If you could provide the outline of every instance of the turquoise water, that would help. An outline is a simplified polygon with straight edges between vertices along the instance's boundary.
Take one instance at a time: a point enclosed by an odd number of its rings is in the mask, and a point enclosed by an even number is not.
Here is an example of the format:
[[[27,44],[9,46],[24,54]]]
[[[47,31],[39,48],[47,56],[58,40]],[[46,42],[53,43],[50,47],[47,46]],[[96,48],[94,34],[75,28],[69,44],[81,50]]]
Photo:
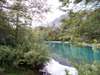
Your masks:
[[[48,43],[52,53],[55,55],[56,55],[65,59],[74,60],[80,62],[84,62],[91,63],[95,61],[98,62],[100,62],[100,49],[97,49],[93,50],[93,48],[88,46],[76,46],[72,44],[66,43],[62,43],[50,42]]]

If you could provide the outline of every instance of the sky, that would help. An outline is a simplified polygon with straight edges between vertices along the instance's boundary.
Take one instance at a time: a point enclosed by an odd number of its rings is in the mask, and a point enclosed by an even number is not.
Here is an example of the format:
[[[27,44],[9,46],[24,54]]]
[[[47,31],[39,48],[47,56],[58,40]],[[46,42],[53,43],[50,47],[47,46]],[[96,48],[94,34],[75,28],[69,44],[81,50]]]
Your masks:
[[[66,15],[68,13],[68,10],[73,10],[74,12],[80,11],[80,10],[90,10],[90,9],[93,9],[94,11],[95,7],[94,6],[97,2],[95,1],[95,2],[90,2],[87,5],[85,4],[85,0],[81,1],[80,3],[77,4],[74,4],[74,2],[75,0],[70,0],[70,2],[67,8],[67,6],[61,7],[62,6],[62,2],[59,1],[59,0],[47,0],[47,7],[49,7],[50,8],[50,11],[46,13],[43,14],[45,16],[45,19],[42,19],[42,23],[41,22],[37,22],[36,21],[35,22],[33,21],[33,25],[31,26],[35,27],[40,25],[45,26],[46,25],[46,26],[49,25],[49,23],[51,24],[53,21],[56,21],[58,18],[61,18],[61,16]],[[100,5],[100,2],[99,2],[99,5]],[[65,11],[62,11],[62,10],[65,10]],[[97,6],[100,7],[100,6]],[[61,10],[61,9],[63,9]],[[61,8],[60,7],[61,7]],[[66,12],[65,12],[66,11]]]
[[[62,2],[61,2],[58,0],[32,0],[35,1],[39,1],[44,3],[44,5],[43,9],[47,9],[48,7],[49,11],[47,12],[43,12],[41,17],[40,15],[35,13],[33,17],[32,15],[33,19],[32,24],[32,27],[43,26],[47,26],[51,24],[52,22],[56,21],[63,16],[65,16],[68,12],[68,10],[72,10],[76,12],[82,10],[86,10],[84,9],[89,10],[90,8],[94,9],[96,7],[92,7],[94,6],[96,2],[92,3],[94,2],[91,3],[91,2],[86,5],[85,4],[85,0],[84,0],[81,2],[77,4],[72,3],[76,0],[70,0],[70,2],[68,6],[67,8],[67,6],[61,7],[62,6]],[[11,4],[13,4],[13,1],[15,0],[6,0]],[[41,11],[36,8],[33,8],[32,11]],[[30,14],[31,9],[29,12]],[[26,3],[27,5],[29,4],[27,3]],[[99,4],[100,6],[100,1]],[[41,2],[40,4],[42,4]]]
[[[49,23],[53,22],[54,20],[65,14],[66,13],[62,11],[58,8],[62,5],[61,1],[60,3],[59,0],[47,0],[47,5],[50,9],[50,11],[46,13],[43,14],[45,17],[46,18],[42,20],[42,24],[41,23],[41,21],[39,24],[38,20],[36,23],[36,21],[34,22],[33,20],[33,27],[37,26],[42,25],[44,25],[43,26],[48,24],[49,26]]]

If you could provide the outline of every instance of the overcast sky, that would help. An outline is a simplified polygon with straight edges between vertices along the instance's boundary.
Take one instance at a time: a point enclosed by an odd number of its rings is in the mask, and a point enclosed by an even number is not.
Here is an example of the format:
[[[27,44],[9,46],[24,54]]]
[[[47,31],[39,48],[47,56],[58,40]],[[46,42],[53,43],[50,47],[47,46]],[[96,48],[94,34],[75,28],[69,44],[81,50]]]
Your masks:
[[[45,4],[44,8],[49,8],[49,12],[45,12],[47,13],[43,12],[42,15],[45,17],[42,19],[40,19],[40,15],[39,14],[35,14],[33,18],[32,27],[37,27],[35,26],[43,25],[43,26],[52,22],[61,17],[61,16],[66,14],[67,13],[67,10],[68,10],[72,9],[74,11],[84,10],[87,9],[87,10],[91,8],[93,9],[96,7],[93,7],[95,3],[96,2],[92,3],[94,2],[91,3],[91,2],[86,5],[85,4],[85,0],[84,0],[81,2],[77,4],[72,3],[74,2],[74,0],[70,0],[71,3],[70,3],[68,7],[64,6],[66,7],[62,7],[62,9],[62,10],[59,9],[61,6],[62,4],[63,3],[58,0],[41,0],[43,2],[44,1],[44,6]],[[13,3],[14,0],[9,0],[11,1],[7,0],[10,4],[14,4]],[[61,11],[63,10],[66,10],[66,13],[65,11]],[[36,10],[35,8],[36,11],[40,11],[38,10]],[[37,1],[39,0],[35,0]],[[34,7],[33,9],[34,11]]]

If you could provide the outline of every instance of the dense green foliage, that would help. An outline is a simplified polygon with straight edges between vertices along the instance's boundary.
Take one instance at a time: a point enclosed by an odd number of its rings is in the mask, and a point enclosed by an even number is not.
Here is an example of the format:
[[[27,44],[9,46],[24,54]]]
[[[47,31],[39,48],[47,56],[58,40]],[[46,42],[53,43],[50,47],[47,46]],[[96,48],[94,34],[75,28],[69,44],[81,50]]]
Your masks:
[[[24,4],[24,7],[22,4],[24,0],[16,0],[12,6],[10,7],[3,7],[3,5],[5,5],[6,0],[5,2],[1,1],[0,2],[0,7],[2,6],[2,8],[0,8],[0,72],[2,71],[2,68],[4,72],[9,71],[8,67],[14,71],[15,69],[22,70],[26,70],[26,71],[28,70],[37,71],[37,72],[44,67],[44,64],[49,60],[48,47],[45,45],[44,40],[43,34],[42,32],[40,36],[36,30],[29,27],[27,22],[31,20],[31,18],[24,14],[27,14],[27,12]],[[3,8],[7,9],[11,12],[6,12]],[[23,18],[24,18],[25,22],[23,23],[24,22],[20,19]]]
[[[49,48],[45,48],[47,47],[43,45],[43,41],[41,45],[41,41],[38,41],[37,37],[38,38],[37,36],[36,39],[34,37],[36,36],[33,34],[29,34],[31,33],[27,31],[26,36],[24,33],[24,35],[20,37],[21,38],[17,40],[19,40],[18,43],[19,44],[15,44],[17,45],[13,47],[9,45],[10,46],[2,45],[0,47],[0,52],[1,56],[0,54],[1,59],[1,63],[2,63],[6,64],[5,63],[9,64],[10,62],[11,66],[16,60],[16,63],[22,60],[23,61],[27,62],[27,63],[35,65],[33,64],[36,63],[35,61],[37,61],[37,64],[40,63],[41,65],[42,61],[44,62],[46,61],[41,59],[43,58],[48,60],[48,57],[45,57],[49,55],[48,54],[46,50]],[[8,61],[8,62],[5,61],[9,60]]]
[[[70,12],[69,18],[65,19],[62,20],[62,24],[59,28],[53,29],[51,28],[48,32],[48,36],[47,40],[54,40],[59,41],[57,40],[64,41],[70,41],[75,42],[75,41],[79,42],[94,43],[100,43],[100,20],[99,22],[100,14],[100,9],[96,9],[96,10],[91,12],[85,11],[80,12],[76,13]]]
[[[74,64],[77,69],[78,69],[79,75],[100,75],[100,70],[99,72],[100,68],[100,64]]]
[[[65,5],[71,2],[71,0],[59,0],[63,2],[63,5]],[[98,1],[100,0],[86,0],[86,4],[90,2]],[[78,3],[84,0],[74,0],[74,3]]]
[[[11,39],[13,38],[13,28],[11,26],[11,24],[10,26],[8,20],[6,16],[7,16],[5,12],[4,11],[0,11],[0,44],[12,44],[10,43],[15,40]],[[9,43],[8,42],[9,40]],[[14,43],[15,42],[13,42],[13,43]]]
[[[93,1],[100,1],[98,0],[86,0],[86,3]],[[75,3],[78,3],[82,1],[83,0],[75,0]]]
[[[99,22],[100,14],[100,9],[98,9],[92,12],[86,12],[72,13],[70,14],[70,18],[69,19],[65,19],[63,20],[62,31],[64,35],[64,36],[68,36],[71,37],[72,41],[73,39],[74,41],[76,36],[76,40],[88,42],[94,42],[95,39],[99,44],[100,40],[100,20]]]
[[[0,71],[9,72],[9,66],[11,70],[15,70],[16,72],[18,69],[18,72],[23,70],[26,71],[30,70],[35,71],[39,71],[39,69],[43,68],[45,63],[49,60],[48,46],[43,42],[52,40],[56,41],[60,40],[61,41],[75,41],[93,43],[100,43],[100,20],[99,22],[100,16],[100,9],[90,12],[83,11],[83,12],[76,13],[70,12],[70,14],[69,18],[63,20],[61,25],[60,28],[44,27],[38,27],[34,29],[30,28],[29,26],[31,22],[32,19],[31,18],[27,12],[27,6],[26,6],[23,4],[25,0],[15,0],[13,4],[10,7],[6,5],[6,0],[0,0]],[[80,65],[78,67],[80,74],[83,73],[83,75],[86,75],[88,73],[91,75],[92,72],[95,75],[99,75],[100,73],[98,69],[93,69],[97,67],[95,67],[90,65],[85,65],[84,67]],[[64,1],[65,6],[68,1],[69,3],[69,0],[62,0],[60,1]],[[82,0],[77,0],[77,2],[80,2]],[[85,70],[86,67],[89,66],[86,71]],[[26,20],[23,23],[22,19]],[[83,67],[83,69],[79,68],[82,67]],[[7,9],[9,11],[6,11]],[[40,8],[39,5],[38,7]],[[90,0],[86,0],[88,1]],[[6,10],[4,10],[5,8]],[[90,71],[91,69],[91,72]]]

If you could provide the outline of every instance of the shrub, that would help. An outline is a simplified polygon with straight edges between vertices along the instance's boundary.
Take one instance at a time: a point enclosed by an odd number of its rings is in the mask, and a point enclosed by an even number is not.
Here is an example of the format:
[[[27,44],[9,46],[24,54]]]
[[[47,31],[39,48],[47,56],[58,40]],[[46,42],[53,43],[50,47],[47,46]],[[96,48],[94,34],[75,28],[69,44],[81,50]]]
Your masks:
[[[21,31],[18,37],[17,41],[16,46],[13,47],[12,45],[0,45],[0,63],[3,67],[8,66],[8,67],[10,66],[15,67],[21,69],[19,68],[24,69],[29,69],[34,70],[32,69],[38,70],[43,67],[47,60],[48,62],[49,58],[48,47],[43,43],[43,39],[40,39],[40,36],[37,36],[37,34],[34,34],[32,30],[29,28],[23,28],[23,31]],[[42,33],[41,34],[42,36]]]
[[[100,70],[99,72],[100,68],[100,64],[74,64],[77,69],[78,69],[79,75],[100,75]]]

